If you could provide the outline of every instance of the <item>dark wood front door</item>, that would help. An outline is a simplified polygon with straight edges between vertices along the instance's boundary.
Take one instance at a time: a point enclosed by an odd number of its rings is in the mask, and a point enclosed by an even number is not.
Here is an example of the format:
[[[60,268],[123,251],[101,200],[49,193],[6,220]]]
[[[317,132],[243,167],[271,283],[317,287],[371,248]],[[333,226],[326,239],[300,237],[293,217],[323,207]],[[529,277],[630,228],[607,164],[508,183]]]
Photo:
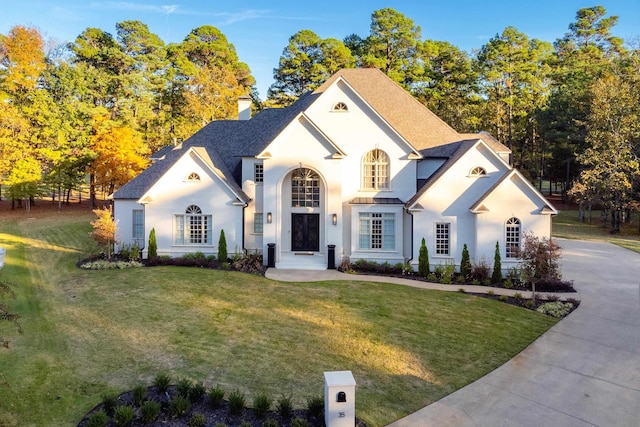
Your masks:
[[[319,214],[306,214],[292,213],[292,251],[319,251],[319,239],[320,233],[319,218]]]

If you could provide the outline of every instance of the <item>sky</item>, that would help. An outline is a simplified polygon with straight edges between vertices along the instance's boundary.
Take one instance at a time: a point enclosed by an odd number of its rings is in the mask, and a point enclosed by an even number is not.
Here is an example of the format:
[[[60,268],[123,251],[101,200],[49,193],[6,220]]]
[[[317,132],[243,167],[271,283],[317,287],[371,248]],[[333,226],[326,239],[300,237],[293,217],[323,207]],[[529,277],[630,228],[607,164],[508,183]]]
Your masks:
[[[166,43],[181,42],[192,29],[205,25],[212,25],[218,28],[235,47],[241,61],[247,63],[256,79],[260,97],[266,98],[268,88],[273,82],[273,69],[277,67],[279,59],[291,36],[301,29],[311,30],[323,38],[342,38],[354,33],[364,38],[368,36],[372,12],[384,8],[392,8],[412,19],[422,30],[422,38],[447,41],[470,53],[504,30],[508,26],[513,26],[530,37],[552,42],[565,34],[580,8],[603,5],[609,15],[617,15],[620,20],[612,33],[629,41],[640,40],[640,0],[535,0],[531,1],[503,0],[347,0],[295,1],[224,0],[131,0],[127,1],[83,0],[0,0],[0,34],[7,34],[12,26],[19,25],[38,28],[46,41],[71,42],[86,28],[95,27],[115,35],[115,24],[127,20],[138,20],[144,23]]]

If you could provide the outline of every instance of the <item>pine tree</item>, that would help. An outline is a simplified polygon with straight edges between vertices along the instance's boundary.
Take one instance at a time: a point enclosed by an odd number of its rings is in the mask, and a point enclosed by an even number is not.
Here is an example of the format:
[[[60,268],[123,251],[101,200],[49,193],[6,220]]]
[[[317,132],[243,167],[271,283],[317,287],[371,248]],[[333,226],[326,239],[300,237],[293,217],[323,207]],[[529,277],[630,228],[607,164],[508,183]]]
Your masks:
[[[156,258],[157,256],[157,245],[155,228],[152,228],[149,235],[148,256],[147,254],[148,259]]]
[[[419,275],[422,277],[427,277],[430,272],[428,249],[426,246],[425,240],[423,237],[421,244],[419,252]]]
[[[494,259],[494,263],[492,277],[492,283],[501,283],[503,278],[502,275],[501,258],[500,254],[499,243],[497,240],[496,245]]]
[[[221,262],[226,262],[228,261],[228,257],[226,241],[224,230],[222,229],[221,231],[219,240],[218,245],[218,260]]]
[[[467,246],[465,243],[463,247],[460,268],[460,273],[462,277],[466,279],[470,276],[471,272],[471,266],[470,257]]]

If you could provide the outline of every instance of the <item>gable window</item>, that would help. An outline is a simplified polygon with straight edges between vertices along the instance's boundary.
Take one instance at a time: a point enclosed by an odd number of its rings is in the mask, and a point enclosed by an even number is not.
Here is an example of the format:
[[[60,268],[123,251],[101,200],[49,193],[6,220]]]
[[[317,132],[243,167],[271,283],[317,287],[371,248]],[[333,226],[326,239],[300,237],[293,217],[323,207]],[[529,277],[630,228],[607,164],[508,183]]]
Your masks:
[[[436,223],[435,244],[436,251],[436,255],[450,255],[450,223]]]
[[[132,237],[136,240],[140,240],[144,239],[144,210],[132,210],[133,218],[132,225],[133,223],[132,232]]]
[[[262,183],[263,181],[264,175],[264,171],[263,164],[254,164],[254,182],[257,183]]]
[[[263,217],[263,213],[259,213],[257,212],[255,213],[254,214],[254,234],[263,234],[263,222],[264,224]]]
[[[475,177],[486,176],[486,171],[484,168],[480,167],[475,167],[470,171],[469,176],[471,177]]]
[[[395,250],[395,213],[359,213],[359,250]]]
[[[506,258],[517,258],[520,247],[521,241],[521,224],[518,218],[513,217],[508,219],[505,226],[505,238]]]
[[[304,168],[300,168],[293,171],[291,186],[291,207],[320,207],[320,178],[318,174],[310,169]]]
[[[186,209],[184,214],[176,214],[174,220],[174,244],[179,245],[208,245],[212,243],[212,219],[211,215],[204,215],[199,207],[195,205],[191,205]]]
[[[365,189],[380,190],[386,190],[390,188],[389,183],[389,158],[385,152],[379,149],[375,149],[368,152],[363,159],[363,179],[362,186]]]
[[[197,173],[193,172],[189,174],[187,178],[187,181],[200,181],[200,177]]]
[[[339,102],[335,104],[334,105],[332,109],[333,112],[348,112],[348,106],[343,102]]]

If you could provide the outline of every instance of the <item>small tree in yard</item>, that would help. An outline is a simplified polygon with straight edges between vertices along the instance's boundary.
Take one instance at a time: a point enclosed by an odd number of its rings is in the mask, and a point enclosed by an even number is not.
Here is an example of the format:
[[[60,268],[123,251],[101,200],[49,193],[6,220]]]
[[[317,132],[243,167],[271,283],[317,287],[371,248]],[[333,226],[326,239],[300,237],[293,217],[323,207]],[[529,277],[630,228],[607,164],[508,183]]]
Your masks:
[[[534,284],[538,281],[543,280],[560,280],[559,261],[561,254],[561,249],[551,238],[540,238],[531,233],[525,233],[523,237],[523,247],[518,251],[518,256],[521,260],[522,264],[522,271],[528,281]]]
[[[470,261],[470,257],[468,249],[466,244],[464,244],[463,247],[461,259],[460,270],[460,274],[466,279],[470,277],[472,266]]]
[[[226,241],[224,230],[222,229],[221,231],[219,240],[218,245],[218,260],[223,263],[228,261],[228,257]]]
[[[494,257],[494,261],[492,277],[492,283],[501,283],[503,278],[502,275],[501,259],[500,252],[499,243],[497,240],[496,244]]]
[[[97,219],[90,224],[94,227],[94,231],[90,233],[91,238],[97,242],[99,246],[105,246],[107,253],[107,258],[111,257],[112,248],[116,240],[117,223],[113,218],[109,209],[104,208],[102,209],[96,209],[92,211],[97,215]]]
[[[427,277],[430,272],[429,260],[428,249],[426,246],[425,240],[426,239],[422,238],[421,246],[419,252],[419,259],[418,272],[421,277]]]
[[[147,254],[148,259],[156,258],[157,256],[157,245],[155,228],[152,228],[149,235],[148,254],[148,256]]]

